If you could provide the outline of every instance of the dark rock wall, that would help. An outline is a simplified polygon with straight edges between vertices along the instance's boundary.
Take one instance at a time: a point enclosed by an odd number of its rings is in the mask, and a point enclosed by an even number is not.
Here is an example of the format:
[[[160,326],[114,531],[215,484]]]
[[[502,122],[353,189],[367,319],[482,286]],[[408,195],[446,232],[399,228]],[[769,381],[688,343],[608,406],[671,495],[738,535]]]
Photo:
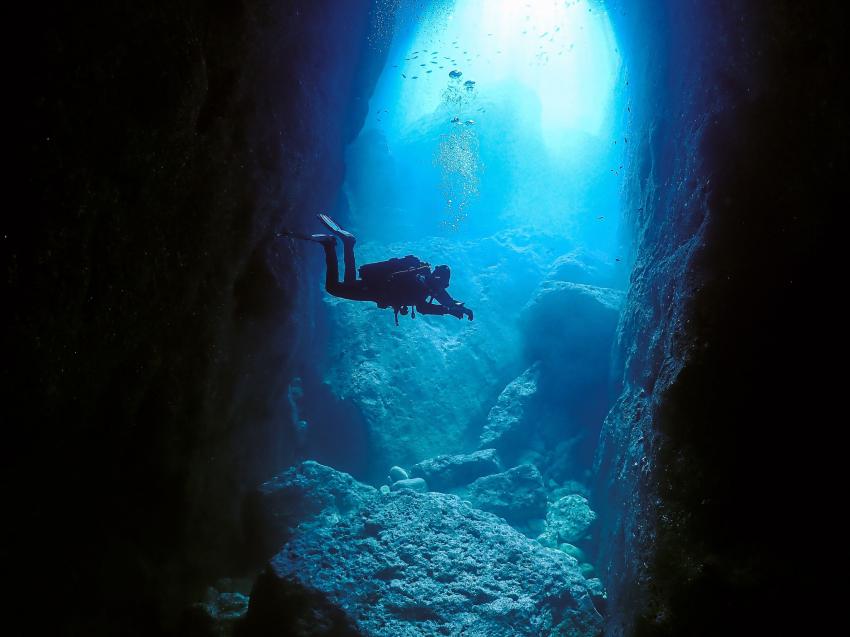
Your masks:
[[[801,505],[831,487],[819,435],[805,431],[832,421],[826,415],[830,387],[824,313],[834,272],[827,240],[840,204],[839,188],[846,171],[846,104],[840,84],[845,50],[839,36],[844,11],[836,2],[807,6],[792,2],[618,2],[608,2],[626,62],[630,96],[626,210],[634,247],[631,286],[618,330],[617,363],[622,392],[605,423],[596,462],[596,493],[604,537],[600,564],[609,593],[608,635],[815,634],[828,593],[792,583],[818,579],[817,560],[802,557],[820,534],[821,522],[799,513]]]
[[[287,387],[312,340],[321,262],[272,237],[280,227],[307,227],[315,212],[332,205],[342,179],[344,146],[359,129],[390,36],[388,15],[366,0],[289,2],[197,2],[48,5],[15,26],[25,32],[28,82],[17,90],[25,98],[29,197],[26,207],[4,213],[6,347],[4,421],[14,431],[5,484],[11,487],[12,535],[2,552],[31,576],[15,582],[36,602],[47,584],[54,612],[32,615],[36,624],[58,621],[77,634],[156,634],[209,577],[237,568],[241,553],[239,517],[243,493],[295,459]]]

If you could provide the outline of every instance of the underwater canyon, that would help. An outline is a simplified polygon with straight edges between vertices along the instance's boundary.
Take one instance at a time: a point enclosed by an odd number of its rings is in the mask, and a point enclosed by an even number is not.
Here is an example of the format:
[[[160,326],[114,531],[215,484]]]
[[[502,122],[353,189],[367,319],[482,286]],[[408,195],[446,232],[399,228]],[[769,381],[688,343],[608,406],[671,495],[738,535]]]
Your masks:
[[[815,549],[833,547],[820,496],[835,505],[839,446],[826,439],[841,392],[835,359],[836,231],[847,167],[843,28],[846,10],[838,3],[641,0],[507,1],[259,0],[43,7],[22,20],[30,54],[23,82],[27,207],[4,216],[7,301],[4,369],[7,515],[2,551],[11,575],[14,634],[99,635],[560,635],[587,636],[820,634],[833,613],[830,560]],[[474,320],[402,314],[325,294],[322,250],[281,234],[318,232],[317,212],[327,212],[357,235],[358,265],[411,254],[452,268],[450,292],[475,312]]]

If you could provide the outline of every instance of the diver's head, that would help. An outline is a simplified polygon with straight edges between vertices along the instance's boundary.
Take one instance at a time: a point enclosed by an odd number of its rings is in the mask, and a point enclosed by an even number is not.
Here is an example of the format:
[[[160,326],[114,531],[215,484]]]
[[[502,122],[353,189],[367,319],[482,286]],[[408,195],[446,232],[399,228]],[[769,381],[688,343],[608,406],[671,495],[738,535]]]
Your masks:
[[[433,279],[437,286],[444,289],[449,286],[451,272],[449,267],[446,265],[439,265],[434,268],[433,275]]]

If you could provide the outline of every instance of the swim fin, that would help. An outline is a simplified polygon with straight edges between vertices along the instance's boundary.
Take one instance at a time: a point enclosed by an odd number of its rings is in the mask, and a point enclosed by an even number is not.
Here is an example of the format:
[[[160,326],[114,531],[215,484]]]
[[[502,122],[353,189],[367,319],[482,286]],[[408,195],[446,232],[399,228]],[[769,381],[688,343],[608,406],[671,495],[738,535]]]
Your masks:
[[[324,234],[318,234],[308,235],[292,231],[284,230],[276,234],[277,237],[285,237],[315,242],[324,244],[325,243],[335,243],[335,239],[333,236]]]
[[[327,215],[321,213],[317,215],[320,221],[332,232],[338,236],[344,241],[348,242],[348,241],[352,242],[356,241],[354,235],[344,230],[332,219]]]

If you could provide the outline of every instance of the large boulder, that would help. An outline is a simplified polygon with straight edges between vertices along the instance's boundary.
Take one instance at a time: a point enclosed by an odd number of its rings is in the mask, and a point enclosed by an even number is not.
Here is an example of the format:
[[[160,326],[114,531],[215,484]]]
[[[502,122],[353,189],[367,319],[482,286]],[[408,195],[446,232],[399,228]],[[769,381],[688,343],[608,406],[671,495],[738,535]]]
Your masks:
[[[526,353],[530,360],[540,360],[545,363],[549,372],[556,372],[565,383],[574,384],[582,380],[596,383],[607,376],[610,360],[610,354],[620,309],[624,296],[622,291],[563,281],[547,280],[539,287],[530,301],[522,310],[521,321],[524,327]]]
[[[502,468],[497,453],[495,449],[483,449],[469,454],[442,455],[427,459],[411,467],[411,476],[424,478],[432,489],[443,491],[454,488],[466,486],[480,477],[500,472]]]
[[[613,287],[616,277],[614,270],[610,264],[581,249],[577,249],[559,257],[553,262],[546,278],[553,281],[559,281],[605,287]]]
[[[376,495],[378,491],[372,487],[356,481],[349,475],[312,461],[306,461],[297,466],[290,468],[259,486],[247,499],[245,507],[245,519],[246,533],[259,560],[268,560],[290,538],[295,528],[321,514],[327,517],[341,517],[359,509],[365,500]]]
[[[534,465],[524,464],[513,468],[505,472],[484,477],[477,480],[470,485],[468,493],[470,501],[477,507],[500,516],[512,523],[521,525],[532,519],[542,518],[546,515],[547,505],[547,497],[541,474]]]
[[[356,509],[340,513],[335,498],[321,497],[307,500],[328,502],[328,508],[308,517],[293,532],[256,583],[240,634],[246,637],[261,635],[356,635],[396,637],[427,635],[462,635],[485,637],[559,634],[589,637],[601,634],[602,621],[593,604],[592,593],[575,560],[562,552],[549,550],[522,535],[494,515],[474,509],[454,495],[403,490],[388,494],[357,488],[348,502],[358,503]],[[298,469],[287,473],[301,490],[309,473],[317,478],[313,486],[320,493],[326,492],[328,473]],[[298,513],[281,511],[279,517],[294,519]],[[342,485],[343,479],[329,481]]]
[[[511,451],[515,450],[517,444],[525,440],[532,429],[527,422],[531,405],[538,391],[538,383],[540,375],[540,365],[536,363],[508,384],[499,396],[496,403],[489,412],[486,423],[480,437],[479,447]]]

